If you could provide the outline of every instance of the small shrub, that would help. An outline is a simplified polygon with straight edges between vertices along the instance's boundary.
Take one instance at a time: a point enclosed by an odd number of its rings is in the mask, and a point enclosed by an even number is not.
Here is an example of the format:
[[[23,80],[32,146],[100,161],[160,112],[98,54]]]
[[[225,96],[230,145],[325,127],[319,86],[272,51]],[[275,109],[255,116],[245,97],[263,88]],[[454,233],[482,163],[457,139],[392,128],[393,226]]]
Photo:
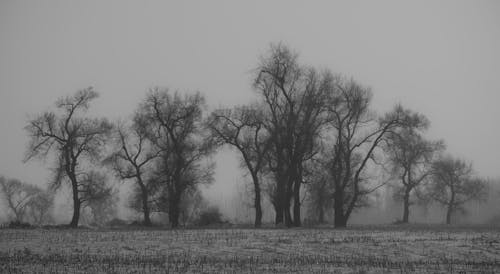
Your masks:
[[[220,212],[218,207],[210,207],[200,212],[198,218],[195,222],[196,225],[199,226],[220,225],[225,223],[222,218],[222,214]]]
[[[26,229],[33,228],[33,226],[31,224],[19,221],[13,221],[8,224],[8,228],[17,229]]]
[[[117,218],[115,218],[106,223],[106,226],[111,227],[119,227],[128,225],[127,221]]]

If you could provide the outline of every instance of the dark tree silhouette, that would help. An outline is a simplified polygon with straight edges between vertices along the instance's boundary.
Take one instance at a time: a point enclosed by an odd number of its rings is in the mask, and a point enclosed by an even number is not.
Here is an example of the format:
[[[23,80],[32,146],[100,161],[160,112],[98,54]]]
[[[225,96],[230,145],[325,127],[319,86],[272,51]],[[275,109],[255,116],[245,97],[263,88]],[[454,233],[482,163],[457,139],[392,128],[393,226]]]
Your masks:
[[[118,125],[115,134],[115,148],[113,153],[105,159],[105,163],[111,165],[117,176],[122,180],[134,179],[138,187],[134,189],[140,193],[139,197],[142,211],[144,215],[144,226],[151,226],[150,211],[151,202],[150,199],[152,187],[148,187],[148,183],[152,182],[152,180],[147,180],[146,175],[147,169],[155,159],[159,157],[162,152],[157,146],[153,146],[147,138],[147,134],[145,130],[147,121],[138,114],[134,117],[132,126],[127,127],[124,125]]]
[[[254,223],[255,227],[260,227],[262,222],[261,189],[260,177],[264,167],[266,154],[270,145],[269,138],[263,123],[264,115],[259,106],[255,105],[248,107],[237,107],[233,110],[227,109],[220,109],[213,112],[209,118],[208,125],[215,139],[222,144],[227,144],[237,149],[241,155],[242,161],[242,166],[248,170],[252,179],[254,195],[255,221]]]
[[[41,190],[33,186],[24,183],[16,179],[7,179],[3,177],[0,177],[0,192],[4,201],[5,201],[7,208],[7,212],[12,213],[14,217],[14,221],[21,222],[26,220],[26,216],[29,210],[31,200],[35,198],[41,191]]]
[[[331,80],[328,74],[320,74],[316,70],[299,65],[297,61],[298,56],[283,44],[271,45],[269,53],[263,57],[256,71],[256,75],[253,86],[264,102],[264,109],[267,119],[263,122],[270,137],[271,144],[268,164],[275,177],[277,195],[275,204],[276,214],[275,223],[284,223],[288,226],[300,226],[301,222],[300,213],[300,192],[303,179],[303,164],[317,152],[318,147],[316,142],[324,122],[322,118],[326,91],[330,88]],[[293,219],[289,209],[293,199]]]
[[[398,185],[396,188],[396,198],[403,200],[403,210],[402,223],[409,223],[409,210],[412,203],[411,198],[412,194],[430,177],[431,171],[431,164],[438,152],[444,149],[444,141],[431,141],[424,139],[421,133],[429,128],[429,120],[421,114],[408,112],[406,115],[413,121],[389,133],[384,149],[387,153],[388,158],[392,168],[391,174],[398,180]]]
[[[458,211],[466,212],[464,206],[468,201],[475,200],[485,200],[487,196],[487,185],[486,181],[474,176],[474,172],[471,164],[459,159],[452,158],[451,156],[445,156],[433,163],[432,168],[432,181],[428,190],[430,197],[434,200],[446,207],[446,224],[450,224],[454,213]]]
[[[345,227],[350,216],[355,208],[361,206],[363,201],[362,197],[373,191],[376,187],[370,189],[364,176],[368,163],[375,160],[375,152],[388,133],[403,125],[411,122],[405,110],[400,106],[396,106],[392,111],[377,119],[370,109],[372,95],[370,90],[360,85],[353,80],[348,80],[337,76],[334,87],[329,94],[328,111],[330,124],[335,141],[332,147],[332,157],[329,162],[331,175],[334,187],[334,227]]]
[[[57,161],[54,170],[54,178],[53,187],[58,188],[63,181],[69,180],[72,189],[73,209],[73,216],[69,226],[77,227],[79,223],[81,203],[90,199],[92,195],[100,196],[104,190],[94,179],[94,175],[85,171],[84,159],[99,159],[102,148],[113,126],[105,119],[94,119],[80,116],[88,110],[90,102],[97,97],[98,93],[91,88],[86,88],[71,96],[61,98],[56,101],[56,111],[48,111],[32,119],[25,128],[30,136],[25,162],[35,157],[46,158],[50,152],[54,152]]]
[[[171,93],[168,89],[154,88],[147,96],[140,108],[140,114],[146,122],[145,130],[150,141],[162,151],[160,158],[156,165],[155,181],[163,186],[162,191],[164,200],[168,205],[168,213],[171,226],[175,228],[179,225],[180,205],[183,194],[188,190],[194,188],[201,183],[211,183],[213,176],[213,164],[209,161],[209,157],[214,151],[215,146],[213,141],[204,129],[203,124],[203,110],[205,106],[204,97],[199,93],[182,96],[177,92]]]

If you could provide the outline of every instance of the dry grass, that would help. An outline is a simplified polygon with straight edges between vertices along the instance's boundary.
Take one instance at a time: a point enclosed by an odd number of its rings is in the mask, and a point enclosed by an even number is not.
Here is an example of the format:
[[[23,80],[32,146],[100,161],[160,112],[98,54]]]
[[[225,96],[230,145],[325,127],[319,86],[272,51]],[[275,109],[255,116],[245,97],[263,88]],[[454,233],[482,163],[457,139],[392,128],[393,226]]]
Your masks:
[[[40,272],[47,273],[148,273],[154,272],[169,273],[187,272],[192,273],[391,273],[413,272],[422,273],[500,273],[500,231],[494,228],[420,227],[389,227],[361,227],[343,230],[306,228],[302,229],[217,229],[195,230],[127,230],[116,231],[88,230],[0,230],[0,273]]]

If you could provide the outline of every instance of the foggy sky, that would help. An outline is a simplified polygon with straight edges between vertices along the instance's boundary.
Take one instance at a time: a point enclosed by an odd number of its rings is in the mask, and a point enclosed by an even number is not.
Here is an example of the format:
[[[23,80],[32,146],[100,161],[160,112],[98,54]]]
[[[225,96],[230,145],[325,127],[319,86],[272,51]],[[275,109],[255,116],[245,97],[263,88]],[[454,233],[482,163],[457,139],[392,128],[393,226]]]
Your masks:
[[[35,162],[23,164],[22,160],[28,140],[24,127],[30,115],[52,108],[56,98],[92,85],[101,94],[91,107],[92,114],[112,118],[129,117],[149,87],[164,86],[183,91],[201,91],[206,97],[210,108],[246,103],[256,97],[250,86],[252,70],[271,42],[282,41],[300,53],[300,62],[343,73],[372,88],[374,95],[373,108],[382,114],[398,102],[427,116],[432,122],[428,137],[445,139],[450,154],[472,161],[479,175],[498,178],[500,174],[498,161],[500,132],[500,2],[496,1],[250,1],[77,1],[2,1],[0,7],[0,174],[45,186],[49,175],[47,169],[51,163]],[[234,154],[225,150],[217,156],[216,182],[208,192],[210,197],[221,200],[234,191],[235,185],[242,180]]]

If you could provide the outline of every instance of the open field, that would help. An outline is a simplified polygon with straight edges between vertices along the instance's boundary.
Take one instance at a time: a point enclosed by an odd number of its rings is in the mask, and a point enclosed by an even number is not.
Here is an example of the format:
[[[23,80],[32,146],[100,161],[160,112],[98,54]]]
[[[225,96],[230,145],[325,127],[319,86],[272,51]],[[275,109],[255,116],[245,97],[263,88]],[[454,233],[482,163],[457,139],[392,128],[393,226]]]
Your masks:
[[[0,229],[0,273],[21,273],[25,272],[50,273],[138,273],[148,272],[175,273],[181,272],[196,273],[371,273],[500,273],[500,230],[494,228],[412,227],[387,226],[383,227],[363,227],[341,230],[326,228],[278,229],[226,229],[182,230],[95,230],[85,229],[69,230],[49,229],[20,230]]]

